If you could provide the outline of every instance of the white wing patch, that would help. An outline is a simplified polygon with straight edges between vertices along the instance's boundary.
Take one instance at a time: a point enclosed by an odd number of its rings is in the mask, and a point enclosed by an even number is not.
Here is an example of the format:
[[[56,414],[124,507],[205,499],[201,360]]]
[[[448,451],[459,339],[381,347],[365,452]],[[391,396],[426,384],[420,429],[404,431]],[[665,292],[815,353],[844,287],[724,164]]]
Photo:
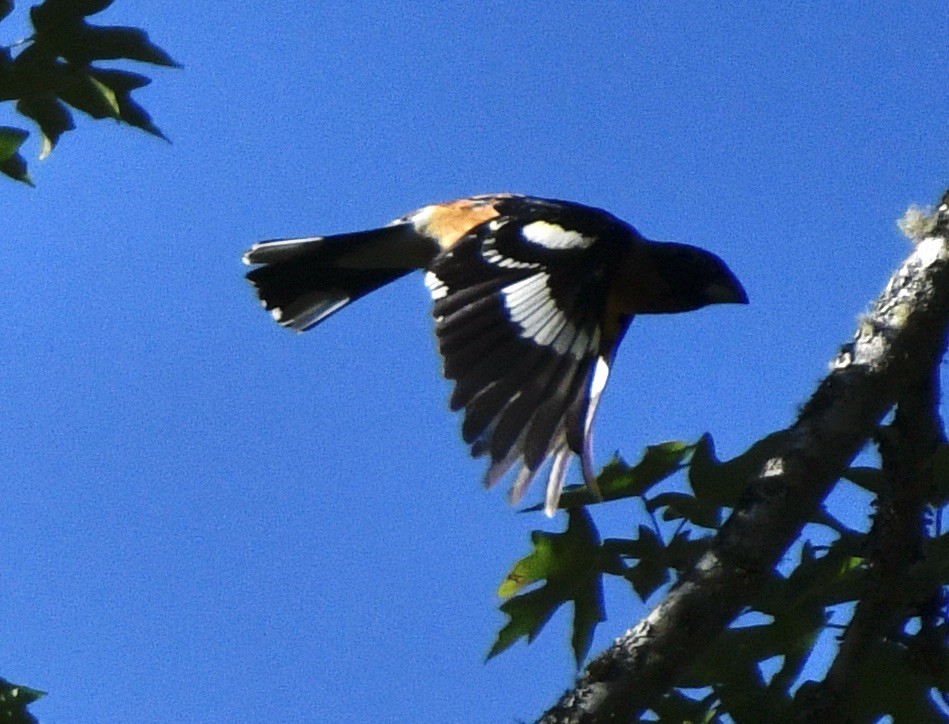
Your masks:
[[[482,253],[482,258],[490,264],[503,268],[512,269],[521,269],[538,268],[539,264],[528,262],[520,261],[503,255],[492,246],[486,245]]]
[[[502,299],[511,319],[520,329],[520,336],[542,346],[549,346],[562,355],[569,354],[578,360],[582,360],[593,343],[598,343],[598,339],[594,340],[584,331],[575,327],[567,318],[553,297],[549,285],[550,275],[545,272],[540,272],[504,287],[501,291]]]
[[[594,243],[595,238],[585,236],[576,231],[568,230],[559,225],[544,221],[535,221],[521,228],[521,235],[526,241],[552,250],[577,249],[586,249]]]
[[[434,302],[445,297],[448,293],[448,288],[432,271],[427,271],[424,278],[425,284],[429,291]]]

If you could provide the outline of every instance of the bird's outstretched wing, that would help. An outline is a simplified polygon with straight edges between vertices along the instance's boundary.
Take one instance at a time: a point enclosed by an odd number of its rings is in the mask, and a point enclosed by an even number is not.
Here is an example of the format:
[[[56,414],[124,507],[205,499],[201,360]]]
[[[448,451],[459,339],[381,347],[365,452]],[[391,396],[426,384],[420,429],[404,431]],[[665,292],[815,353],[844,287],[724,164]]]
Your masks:
[[[476,227],[430,264],[426,280],[434,300],[435,327],[446,377],[455,381],[451,409],[464,409],[463,436],[475,456],[488,455],[492,461],[484,479],[487,486],[495,485],[517,462],[521,466],[511,487],[511,500],[517,502],[544,463],[552,459],[546,498],[548,513],[555,509],[571,455],[580,455],[588,484],[594,481],[589,443],[590,425],[617,338],[605,339],[602,325],[613,260],[620,249],[604,233],[602,218],[575,212],[564,214],[562,208],[518,198],[509,212]]]

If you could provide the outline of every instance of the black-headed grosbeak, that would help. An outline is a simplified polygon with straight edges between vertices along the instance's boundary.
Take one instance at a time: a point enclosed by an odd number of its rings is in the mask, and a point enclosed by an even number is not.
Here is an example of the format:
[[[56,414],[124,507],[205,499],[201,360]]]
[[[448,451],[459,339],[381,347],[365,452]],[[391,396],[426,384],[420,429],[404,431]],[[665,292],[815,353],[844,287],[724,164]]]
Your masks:
[[[414,270],[423,269],[434,304],[435,330],[446,376],[455,382],[450,409],[464,410],[463,437],[474,457],[488,455],[491,461],[483,482],[489,488],[518,463],[509,498],[516,504],[544,462],[551,460],[544,508],[550,516],[555,511],[571,455],[579,456],[585,481],[596,492],[591,452],[591,425],[616,350],[634,315],[684,312],[719,303],[748,303],[743,287],[719,256],[690,245],[649,241],[628,224],[605,211],[576,203],[497,193],[422,207],[379,229],[331,236],[261,242],[245,253],[244,263],[260,266],[247,274],[264,306],[282,326],[303,332],[362,296]]]

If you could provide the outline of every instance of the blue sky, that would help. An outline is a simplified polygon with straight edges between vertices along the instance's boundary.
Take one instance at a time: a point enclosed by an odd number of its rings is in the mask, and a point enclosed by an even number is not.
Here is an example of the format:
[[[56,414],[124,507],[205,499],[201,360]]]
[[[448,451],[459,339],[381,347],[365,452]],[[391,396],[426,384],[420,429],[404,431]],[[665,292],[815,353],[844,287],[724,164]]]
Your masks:
[[[601,463],[615,450],[634,460],[646,444],[713,433],[722,456],[734,455],[768,432],[787,425],[907,248],[894,223],[910,202],[934,202],[947,183],[947,18],[943,2],[707,5],[656,2],[391,4],[382,2],[144,3],[120,0],[97,21],[144,27],[185,69],[145,70],[156,82],[138,95],[173,144],[109,123],[82,122],[43,163],[30,159],[36,189],[0,183],[7,243],[0,277],[4,306],[0,457],[5,474],[0,566],[0,675],[51,692],[34,710],[45,722],[154,721],[508,721],[536,717],[573,679],[565,611],[531,647],[521,644],[487,664],[482,660],[503,621],[495,591],[511,562],[527,552],[530,529],[560,530],[563,521],[512,512],[503,492],[480,489],[483,464],[468,457],[439,372],[424,286],[413,276],[363,301],[307,335],[292,335],[271,322],[242,278],[241,252],[257,239],[368,229],[423,204],[476,193],[512,191],[577,200],[610,209],[652,238],[697,243],[723,256],[744,282],[753,304],[633,322],[598,418],[595,449]],[[623,587],[613,586],[593,650],[600,649],[642,614]],[[607,534],[631,534],[638,511],[618,506],[597,518]],[[3,44],[18,38],[16,23],[5,22]],[[842,497],[857,522],[867,513]]]

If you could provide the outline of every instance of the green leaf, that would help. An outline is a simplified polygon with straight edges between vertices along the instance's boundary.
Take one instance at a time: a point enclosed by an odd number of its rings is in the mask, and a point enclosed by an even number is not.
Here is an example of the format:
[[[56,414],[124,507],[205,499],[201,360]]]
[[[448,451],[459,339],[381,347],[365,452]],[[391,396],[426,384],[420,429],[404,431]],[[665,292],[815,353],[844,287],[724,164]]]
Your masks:
[[[769,435],[753,444],[746,452],[726,462],[719,461],[715,453],[714,443],[710,434],[704,435],[696,445],[689,467],[689,482],[697,498],[708,504],[733,508],[752,477],[758,473],[764,465],[774,454],[787,435],[786,430]]]
[[[863,535],[856,535],[833,542],[826,550],[806,543],[802,546],[799,564],[787,579],[772,571],[769,581],[753,602],[753,609],[773,617],[770,623],[734,629],[739,633],[729,632],[690,673],[689,685],[724,685],[736,687],[741,685],[740,676],[765,659],[780,656],[783,662],[769,683],[766,695],[754,705],[761,707],[762,720],[787,720],[782,713],[792,705],[790,690],[798,680],[819,635],[827,627],[827,606],[855,599],[863,589],[864,563],[856,554],[865,546]],[[749,703],[740,697],[725,702],[725,709],[735,715],[734,706],[742,707]],[[722,689],[723,702],[727,698]]]
[[[513,598],[501,605],[500,610],[508,616],[509,620],[499,632],[496,639],[487,656],[488,660],[508,649],[521,637],[526,637],[529,644],[533,641],[556,610],[565,602],[551,589],[544,587]]]
[[[115,96],[119,112],[118,118],[122,121],[163,139],[168,140],[158,127],[153,123],[151,117],[144,108],[131,98],[131,91],[147,85],[152,81],[145,76],[125,71],[111,70],[91,69],[90,72],[93,77],[112,90]]]
[[[568,602],[573,602],[574,610],[572,645],[578,667],[587,655],[596,625],[604,619],[599,538],[595,527],[585,509],[570,510],[567,530],[560,534],[535,531],[531,534],[534,551],[516,563],[499,588],[500,597],[509,597],[534,583],[544,580],[544,586],[510,598],[499,607],[509,618],[488,654],[488,660],[501,653],[523,636],[531,643],[558,608]]]
[[[18,112],[34,121],[39,127],[43,137],[43,144],[40,155],[41,160],[46,158],[58,142],[63,133],[74,129],[75,125],[71,114],[64,104],[52,96],[40,96],[20,100],[16,107]]]
[[[27,711],[27,706],[44,696],[45,692],[14,684],[0,677],[0,721],[12,724],[37,724],[37,719]]]
[[[61,99],[70,105],[96,119],[107,118],[119,118],[120,110],[115,93],[107,86],[87,72],[69,70],[61,75],[61,82],[58,87],[58,94]]]
[[[641,495],[653,486],[680,470],[693,451],[694,445],[679,441],[670,441],[647,447],[638,463],[631,467],[617,457],[606,464],[597,479],[597,485],[603,498],[596,498],[586,485],[577,485],[567,486],[561,496],[558,507],[568,509],[613,500]],[[524,510],[525,513],[544,509],[541,504]]]
[[[678,441],[669,441],[647,446],[640,460],[629,472],[630,480],[627,484],[628,488],[620,488],[624,495],[641,495],[648,491],[654,485],[669,477],[682,468],[687,459],[692,455],[696,445]]]
[[[29,133],[21,129],[12,127],[2,126],[0,129],[0,162],[4,161],[15,155],[28,137]]]

